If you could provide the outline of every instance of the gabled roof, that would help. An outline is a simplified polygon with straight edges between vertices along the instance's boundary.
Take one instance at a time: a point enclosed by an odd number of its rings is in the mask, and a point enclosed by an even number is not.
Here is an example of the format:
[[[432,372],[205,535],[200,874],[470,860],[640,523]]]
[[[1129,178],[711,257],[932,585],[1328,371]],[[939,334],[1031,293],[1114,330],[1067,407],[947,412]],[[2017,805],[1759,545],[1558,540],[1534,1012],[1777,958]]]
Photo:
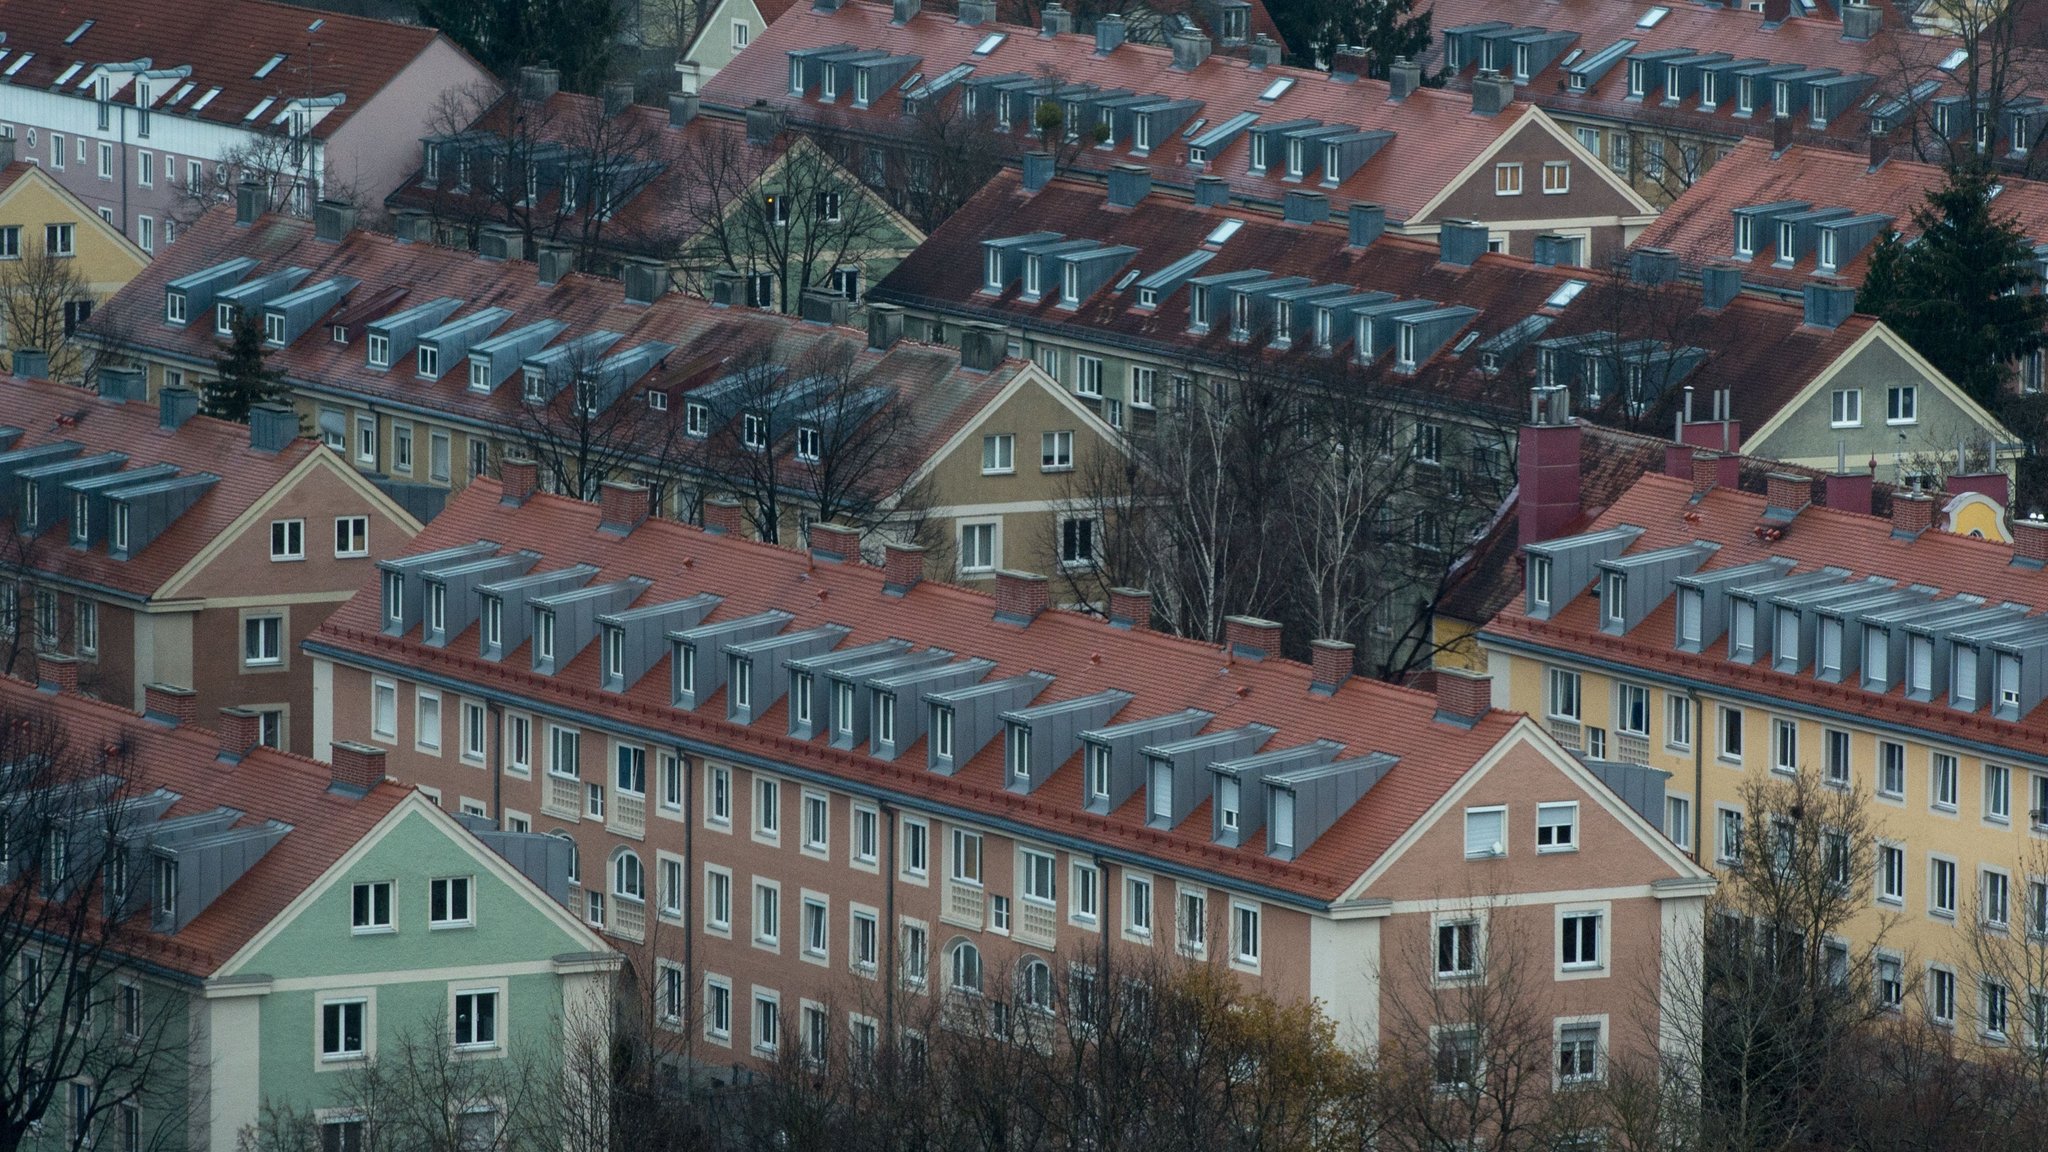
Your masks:
[[[128,255],[138,269],[151,257],[112,224],[92,209],[37,164],[22,160],[0,168],[0,203],[19,189],[38,186],[75,210],[77,224],[93,231]]]
[[[290,827],[267,853],[175,935],[146,931],[136,934],[140,957],[194,977],[208,976],[275,918],[304,889],[353,846],[404,799],[409,790],[387,782],[364,794],[330,790],[332,771],[327,765],[259,745],[231,764],[220,759],[221,741],[212,731],[192,726],[169,727],[118,707],[71,694],[45,694],[15,679],[0,678],[0,708],[19,714],[47,713],[61,727],[68,750],[76,756],[104,750],[103,773],[127,780],[130,795],[165,788],[179,797],[163,815],[170,819],[226,807],[241,813],[231,827],[252,828],[274,820]]]
[[[152,595],[319,448],[311,439],[294,439],[279,453],[252,450],[248,426],[195,415],[175,430],[162,428],[156,406],[103,400],[79,387],[0,375],[0,429],[20,429],[7,451],[70,441],[80,446],[79,456],[118,452],[128,457],[122,472],[137,472],[155,465],[170,465],[179,477],[210,475],[217,479],[160,534],[128,560],[114,559],[103,540],[84,549],[72,547],[64,524],[39,535],[26,556],[31,566],[54,577],[96,585],[139,600]],[[0,526],[14,539],[12,491],[0,500]]]
[[[1205,335],[1189,332],[1189,278],[1180,275],[1158,292],[1156,308],[1142,307],[1139,292],[1153,275],[1196,253],[1210,253],[1196,279],[1259,271],[1267,278],[1304,277],[1310,285],[1392,293],[1398,300],[1477,309],[1457,326],[1422,370],[1409,377],[1384,372],[1378,383],[1446,404],[1483,403],[1521,412],[1535,358],[1531,339],[1499,374],[1482,370],[1481,358],[1494,338],[1537,315],[1549,318],[1543,339],[1612,331],[1703,350],[1707,354],[1682,381],[1697,390],[1733,389],[1734,416],[1745,430],[1759,428],[1873,327],[1873,318],[1853,315],[1833,330],[1806,325],[1800,304],[1740,296],[1720,310],[1706,310],[1698,287],[1675,283],[1652,289],[1590,269],[1540,266],[1518,257],[1483,253],[1468,268],[1444,263],[1437,240],[1383,234],[1364,248],[1349,247],[1345,223],[1292,224],[1241,206],[1201,207],[1171,194],[1153,193],[1129,209],[1106,207],[1100,184],[1060,178],[1035,194],[1025,193],[1018,174],[1006,171],[991,182],[873,290],[870,297],[1092,341],[1119,342],[1155,355],[1233,363],[1258,350],[1232,343],[1220,319]],[[1115,274],[1072,310],[1061,306],[1056,289],[1027,301],[1014,280],[1000,295],[983,292],[984,241],[1041,233],[1134,249]],[[1347,326],[1326,356],[1304,338],[1264,356],[1321,375],[1350,360],[1352,334]],[[1651,410],[1633,418],[1641,427],[1664,427],[1681,390],[1672,387]],[[1479,334],[1462,351],[1460,332]],[[1620,423],[1625,417],[1613,410],[1599,416]],[[1237,222],[1218,243],[1219,226]]]
[[[1132,695],[1110,723],[1152,718],[1194,707],[1210,714],[1209,731],[1223,731],[1255,722],[1277,728],[1268,750],[1326,738],[1344,744],[1346,757],[1384,752],[1399,758],[1393,769],[1294,862],[1267,857],[1263,843],[1229,850],[1212,842],[1207,801],[1170,832],[1147,828],[1142,793],[1104,815],[1083,808],[1082,757],[1077,749],[1027,796],[1007,790],[1001,733],[949,776],[927,770],[923,738],[890,760],[790,737],[786,698],[748,724],[727,721],[724,688],[692,710],[672,705],[667,651],[624,692],[596,697],[602,645],[591,645],[554,675],[535,674],[525,644],[498,661],[481,660],[475,626],[440,648],[426,645],[417,629],[399,637],[382,634],[378,580],[371,579],[314,634],[312,650],[340,659],[452,683],[488,678],[495,691],[590,715],[592,725],[715,746],[742,763],[753,756],[782,770],[821,774],[858,793],[894,795],[1012,825],[1055,842],[1079,837],[1311,905],[1336,897],[1510,730],[1514,717],[1493,711],[1469,727],[1434,721],[1438,701],[1428,694],[1354,677],[1329,695],[1310,691],[1310,668],[1288,660],[1232,658],[1214,645],[1118,627],[1081,614],[1049,609],[1022,625],[997,618],[995,600],[982,592],[926,581],[891,595],[882,570],[823,561],[783,548],[714,535],[670,521],[647,521],[623,538],[599,530],[599,510],[589,504],[537,494],[518,507],[503,505],[495,480],[473,482],[411,545],[413,555],[489,540],[541,553],[538,569],[590,564],[594,585],[633,574],[653,576],[636,603],[657,605],[709,592],[722,598],[708,624],[774,611],[788,613],[785,634],[832,623],[849,629],[839,648],[893,638],[992,663],[987,682],[1038,671],[1052,677],[1034,707],[1119,689]]]
[[[134,63],[152,72],[150,103],[158,115],[195,118],[229,126],[268,126],[295,99],[342,95],[342,102],[318,116],[310,131],[317,138],[327,138],[425,51],[440,35],[434,29],[311,10],[268,0],[188,0],[166,5],[133,0],[0,0],[0,85],[61,91],[89,100],[88,83],[102,66],[113,66],[114,101],[134,104]]]
[[[833,13],[794,7],[702,88],[705,102],[736,110],[763,101],[789,112],[792,120],[892,137],[911,131],[899,89],[875,94],[867,109],[852,108],[850,93],[825,104],[814,84],[802,95],[791,93],[789,53],[840,45],[917,58],[912,73],[927,80],[964,66],[973,69],[947,98],[977,77],[1006,76],[1200,103],[1170,136],[1140,153],[1120,134],[1111,147],[1079,147],[1074,165],[1098,172],[1118,163],[1146,163],[1160,181],[1185,185],[1204,173],[1222,175],[1238,195],[1277,203],[1289,188],[1306,187],[1328,192],[1334,200],[1381,203],[1395,219],[1407,219],[1425,206],[1522,117],[1527,105],[1513,104],[1492,116],[1476,115],[1468,94],[1426,88],[1394,103],[1384,81],[1337,79],[1326,73],[1289,67],[1254,68],[1242,59],[1213,55],[1192,70],[1174,69],[1171,48],[1130,42],[1098,55],[1092,35],[1042,36],[1037,29],[1004,24],[964,25],[943,13],[922,13],[905,24],[893,24],[889,5],[850,0]],[[1189,139],[1204,126],[1215,126],[1242,112],[1254,112],[1267,125],[1304,119],[1396,134],[1372,158],[1332,188],[1313,180],[1285,183],[1277,163],[1270,176],[1248,173],[1249,133],[1240,133],[1208,158],[1206,169],[1189,163]],[[1020,121],[1007,149],[1019,154],[1036,146]]]
[[[1744,282],[1796,291],[1817,276],[1817,250],[1804,252],[1789,266],[1780,263],[1774,235],[1757,235],[1758,253],[1746,261],[1735,256],[1735,211],[1741,208],[1790,202],[1808,204],[1814,209],[1840,208],[1853,215],[1884,214],[1905,238],[1918,235],[1911,214],[1925,204],[1925,196],[1947,182],[1942,166],[1892,158],[1872,169],[1868,155],[1799,145],[1774,154],[1767,142],[1747,139],[1710,168],[1645,230],[1637,244],[1673,250],[1688,268],[1731,262],[1741,267]],[[2048,183],[2008,176],[1993,204],[1994,214],[2011,219],[2036,243],[2048,243]],[[1854,260],[1839,267],[1827,280],[1860,287],[1874,244],[1863,247]]]

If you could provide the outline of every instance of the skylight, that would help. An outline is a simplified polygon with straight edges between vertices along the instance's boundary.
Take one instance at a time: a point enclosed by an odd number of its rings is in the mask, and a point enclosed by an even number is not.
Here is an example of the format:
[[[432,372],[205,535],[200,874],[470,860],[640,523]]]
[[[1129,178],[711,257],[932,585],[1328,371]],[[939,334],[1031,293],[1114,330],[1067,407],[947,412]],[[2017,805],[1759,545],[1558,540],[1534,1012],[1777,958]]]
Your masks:
[[[1662,6],[1652,6],[1634,23],[1637,28],[1647,29],[1654,27],[1669,15],[1670,8]]]
[[[1564,281],[1545,301],[1545,307],[1561,309],[1573,301],[1588,285],[1587,281],[1575,279]]]
[[[83,68],[82,62],[74,62],[57,77],[55,83],[61,85],[66,83]]]
[[[1573,48],[1564,56],[1560,62],[1560,67],[1568,67],[1580,58],[1584,53],[1583,49]]]
[[[20,55],[7,68],[4,75],[11,77],[16,74],[29,62],[33,59],[35,54],[31,52]]]
[[[76,42],[88,31],[92,28],[95,22],[88,18],[65,38],[64,43],[68,45]]]
[[[1227,241],[1239,231],[1244,224],[1244,220],[1237,218],[1228,218],[1216,227],[1204,240],[1205,246],[1219,246]]]
[[[218,87],[210,89],[193,104],[192,111],[197,112],[205,108],[223,90]]]
[[[275,97],[266,97],[250,110],[244,117],[244,121],[252,121],[263,115],[275,101]]]
[[[1453,348],[1453,355],[1461,354],[1465,351],[1478,339],[1479,335],[1477,329],[1467,333]]]
[[[1263,101],[1271,101],[1277,99],[1291,88],[1296,83],[1293,77],[1285,77],[1274,80],[1257,98]]]
[[[924,79],[922,71],[914,71],[899,86],[899,91],[910,92]]]
[[[1941,70],[1952,72],[1969,58],[1969,50],[1959,48],[1946,55],[1938,66]]]
[[[325,21],[323,17],[315,20],[308,25],[306,31],[311,33],[320,31],[324,27]]]
[[[982,39],[973,50],[972,55],[985,56],[991,53],[1007,39],[1008,33],[997,32],[989,34]]]
[[[278,54],[271,57],[253,73],[253,78],[265,78],[279,66],[286,58],[286,54]]]
[[[1196,117],[1180,135],[1182,139],[1190,138],[1207,124],[1207,117]]]
[[[1141,275],[1141,270],[1133,269],[1120,278],[1116,283],[1113,290],[1120,293]]]

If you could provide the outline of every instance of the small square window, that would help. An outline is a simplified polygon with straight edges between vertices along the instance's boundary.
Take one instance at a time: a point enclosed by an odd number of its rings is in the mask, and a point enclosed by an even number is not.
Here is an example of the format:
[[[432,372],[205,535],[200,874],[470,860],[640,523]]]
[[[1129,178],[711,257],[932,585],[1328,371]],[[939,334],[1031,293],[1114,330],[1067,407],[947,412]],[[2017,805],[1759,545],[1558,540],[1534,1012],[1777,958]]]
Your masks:
[[[472,879],[468,877],[434,878],[430,883],[430,928],[474,927],[475,921],[472,899]]]
[[[272,520],[270,535],[270,559],[275,562],[296,561],[305,559],[304,542],[304,521],[300,519]]]
[[[387,932],[393,930],[393,883],[388,880],[353,884],[352,892],[352,931],[358,934]]]
[[[1577,849],[1577,826],[1578,806],[1576,801],[1538,804],[1536,839],[1538,851],[1546,853],[1573,851]]]

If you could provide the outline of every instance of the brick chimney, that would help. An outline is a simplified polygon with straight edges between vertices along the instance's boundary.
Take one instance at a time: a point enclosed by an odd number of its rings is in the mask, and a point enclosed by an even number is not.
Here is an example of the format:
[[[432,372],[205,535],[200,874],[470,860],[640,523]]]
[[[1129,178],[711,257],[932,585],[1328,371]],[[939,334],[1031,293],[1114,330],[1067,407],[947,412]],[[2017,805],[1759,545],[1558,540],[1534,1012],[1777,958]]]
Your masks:
[[[523,505],[538,488],[539,465],[537,461],[527,458],[507,457],[500,460],[499,471],[502,491],[501,504],[515,507]]]
[[[1830,475],[1825,482],[1824,503],[1828,508],[1866,515],[1872,514],[1873,475],[1867,470],[1858,472],[1844,471]]]
[[[1153,599],[1149,590],[1124,587],[1110,589],[1108,618],[1111,625],[1136,631],[1149,630]]]
[[[738,500],[727,496],[706,498],[703,504],[703,527],[706,532],[738,538],[743,535],[743,523],[742,506]]]
[[[815,561],[857,565],[861,563],[861,530],[855,526],[837,523],[818,523],[809,528],[810,554]]]
[[[261,715],[254,710],[238,707],[223,707],[219,713],[218,731],[220,739],[218,760],[228,763],[237,763],[259,744],[261,736]]]
[[[1892,534],[1895,538],[1910,539],[1916,538],[1932,526],[1936,504],[1931,496],[1916,492],[1897,492],[1892,497]]]
[[[2007,476],[2002,472],[1993,471],[1949,476],[1945,483],[1946,491],[1950,496],[1971,493],[1982,495],[2004,508],[2010,503],[2010,486]]]
[[[1437,705],[1434,720],[1469,728],[1485,717],[1491,708],[1491,678],[1486,673],[1442,666],[1436,670],[1436,697]]]
[[[1691,480],[1692,474],[1693,458],[1695,450],[1686,444],[1666,444],[1663,475]]]
[[[1569,393],[1562,387],[1532,389],[1530,420],[1518,432],[1518,544],[1523,546],[1554,537],[1581,514],[1581,427],[1569,414]]]
[[[2014,544],[2013,563],[2032,568],[2041,568],[2048,565],[2048,521],[2037,518],[2015,520],[2012,525]]]
[[[150,683],[145,686],[144,717],[174,727],[190,725],[196,718],[196,695],[192,689],[160,683]]]
[[[1019,624],[1026,624],[1049,606],[1049,585],[1043,575],[1005,570],[996,573],[996,618]]]
[[[1712,452],[1694,452],[1692,459],[1692,487],[1696,497],[1715,487],[1739,489],[1740,457]]]
[[[1310,691],[1322,694],[1332,694],[1353,675],[1355,664],[1355,645],[1342,641],[1327,639],[1318,639],[1311,642],[1312,674]]]
[[[338,741],[333,744],[331,754],[331,778],[333,786],[364,792],[372,789],[385,780],[385,753],[383,749],[351,741]]]
[[[649,518],[650,502],[647,489],[641,485],[607,481],[599,486],[600,531],[625,537]]]
[[[1811,477],[1773,471],[1767,477],[1767,509],[1795,513],[1812,503],[1813,481]]]
[[[926,560],[926,549],[918,545],[889,540],[884,544],[884,592],[901,597],[922,580]]]
[[[65,654],[51,652],[36,654],[36,672],[38,685],[42,690],[56,694],[74,696],[79,694],[79,671],[76,657]]]
[[[1279,656],[1283,626],[1277,622],[1250,616],[1238,615],[1225,617],[1225,649],[1230,655],[1256,661]]]

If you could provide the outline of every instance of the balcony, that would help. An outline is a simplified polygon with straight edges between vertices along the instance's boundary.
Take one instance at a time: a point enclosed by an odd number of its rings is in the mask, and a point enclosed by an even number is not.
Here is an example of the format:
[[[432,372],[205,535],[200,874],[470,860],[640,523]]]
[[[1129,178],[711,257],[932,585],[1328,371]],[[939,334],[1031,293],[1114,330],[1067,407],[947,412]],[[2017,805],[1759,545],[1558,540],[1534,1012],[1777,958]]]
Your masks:
[[[1026,899],[1018,902],[1018,914],[1014,923],[1013,935],[1020,943],[1047,948],[1054,948],[1057,925],[1057,915],[1055,907]]]
[[[580,820],[582,799],[580,779],[551,775],[547,776],[543,799],[542,808],[545,813],[556,818],[574,822]]]
[[[609,934],[635,943],[644,942],[646,930],[646,905],[642,902],[620,898],[613,901],[612,918]]]
[[[1649,742],[1646,735],[1618,731],[1615,736],[1615,745],[1616,759],[1626,763],[1647,765],[1649,756]]]
[[[946,897],[941,919],[948,923],[975,930],[981,930],[985,923],[985,893],[980,887],[950,881],[946,887]]]
[[[607,829],[615,834],[636,839],[644,838],[646,815],[646,797],[614,792]]]
[[[1583,750],[1583,726],[1580,722],[1551,716],[1546,723],[1550,734],[1569,750],[1577,752]]]

